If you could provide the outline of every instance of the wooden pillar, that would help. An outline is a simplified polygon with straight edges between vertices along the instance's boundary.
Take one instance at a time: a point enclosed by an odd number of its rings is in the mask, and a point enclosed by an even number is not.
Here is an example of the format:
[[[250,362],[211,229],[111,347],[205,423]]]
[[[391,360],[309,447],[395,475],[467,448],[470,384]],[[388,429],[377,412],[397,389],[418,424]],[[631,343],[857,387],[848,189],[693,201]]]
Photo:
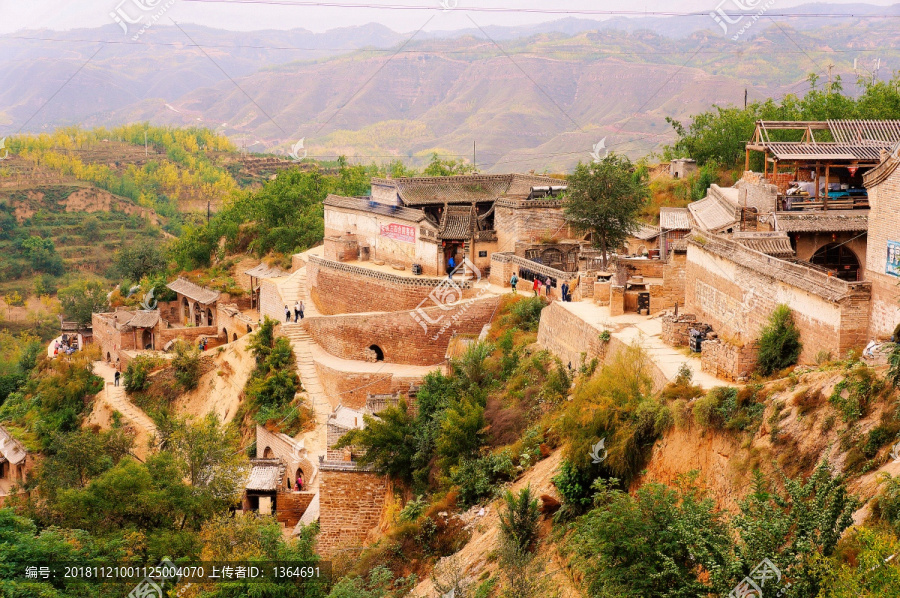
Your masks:
[[[824,210],[828,210],[829,186],[829,182],[830,164],[826,164],[825,169],[825,182],[824,205]]]
[[[745,172],[750,170],[749,169],[750,151],[751,150],[747,149],[745,151]]]
[[[819,173],[819,165],[820,164],[816,163],[815,168],[815,172],[814,181],[815,191],[814,200],[818,201],[819,197],[819,184],[820,180]]]
[[[766,181],[768,173],[768,155],[764,156],[764,173],[763,171],[764,177],[764,181]]]

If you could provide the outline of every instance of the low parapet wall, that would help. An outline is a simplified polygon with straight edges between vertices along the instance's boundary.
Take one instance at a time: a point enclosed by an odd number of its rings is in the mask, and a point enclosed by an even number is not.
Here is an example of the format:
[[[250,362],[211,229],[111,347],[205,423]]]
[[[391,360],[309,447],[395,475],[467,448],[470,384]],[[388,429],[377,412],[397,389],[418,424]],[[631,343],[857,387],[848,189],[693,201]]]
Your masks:
[[[333,315],[372,312],[412,310],[431,298],[452,295],[459,299],[468,299],[478,294],[479,290],[471,281],[455,280],[451,282],[445,278],[401,276],[310,255],[307,267],[307,277],[313,299],[319,312],[325,315]]]

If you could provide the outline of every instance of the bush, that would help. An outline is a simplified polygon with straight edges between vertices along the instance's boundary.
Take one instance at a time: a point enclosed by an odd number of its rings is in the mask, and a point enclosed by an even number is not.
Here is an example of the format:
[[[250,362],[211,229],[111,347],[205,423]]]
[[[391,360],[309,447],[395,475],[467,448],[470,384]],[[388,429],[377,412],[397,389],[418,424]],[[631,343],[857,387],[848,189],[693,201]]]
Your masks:
[[[172,364],[175,374],[175,378],[178,383],[184,390],[189,391],[195,389],[199,383],[200,373],[200,350],[198,346],[179,340],[174,347],[175,356],[172,360]]]
[[[900,339],[898,339],[888,357],[889,368],[886,376],[888,381],[891,383],[894,388],[900,388]]]
[[[873,514],[891,527],[896,534],[900,535],[900,476],[893,477],[886,473],[882,473],[879,478],[882,483],[884,483],[884,487],[876,499]]]
[[[845,422],[855,422],[866,414],[870,400],[882,390],[883,384],[877,377],[873,369],[862,363],[857,362],[852,365],[842,381],[835,386],[829,400],[841,414]]]
[[[796,364],[802,349],[799,330],[795,326],[790,308],[786,305],[780,303],[770,316],[768,324],[762,329],[759,345],[757,364],[762,374],[768,376],[774,372]]]
[[[529,297],[520,299],[511,305],[508,312],[502,319],[502,325],[517,328],[524,331],[537,331],[539,323],[541,311],[547,305],[541,297]]]
[[[138,356],[129,363],[123,376],[125,389],[128,393],[143,391],[150,386],[149,375],[152,365],[150,360],[144,356]]]
[[[532,497],[530,486],[525,486],[517,496],[508,490],[504,496],[505,511],[499,512],[501,541],[512,546],[516,551],[527,552],[531,551],[537,539],[537,526],[539,517],[538,500]]]
[[[466,507],[476,504],[482,500],[492,498],[498,493],[500,483],[513,479],[516,470],[509,452],[505,450],[499,453],[492,453],[476,459],[463,459],[458,467],[454,469],[450,480],[459,487],[459,505]]]

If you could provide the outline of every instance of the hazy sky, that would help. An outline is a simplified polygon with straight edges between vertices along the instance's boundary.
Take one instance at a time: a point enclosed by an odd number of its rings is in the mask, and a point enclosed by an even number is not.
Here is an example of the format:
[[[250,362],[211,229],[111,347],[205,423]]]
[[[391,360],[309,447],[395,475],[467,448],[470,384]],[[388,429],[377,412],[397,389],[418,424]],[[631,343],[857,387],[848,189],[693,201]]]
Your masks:
[[[602,1],[590,0],[0,0],[0,34],[25,29],[65,29],[99,26],[114,23],[111,14],[118,9],[126,14],[138,13],[140,3],[153,7],[155,13],[168,6],[164,13],[164,23],[170,18],[180,22],[191,22],[218,28],[238,30],[303,28],[318,32],[338,27],[364,24],[374,22],[381,23],[396,31],[414,31],[426,24],[425,30],[441,30],[473,27],[467,13],[481,25],[514,25],[543,22],[562,18],[567,15],[535,12],[469,12],[466,8],[509,8],[537,11],[554,10],[573,11],[573,16],[584,18],[606,18],[600,15],[577,14],[577,11],[637,11],[706,12],[714,9],[722,0],[615,0]],[[773,11],[805,3],[801,0],[776,0]],[[897,0],[874,0],[865,3],[875,5],[891,5]],[[390,9],[386,6],[403,7],[420,7],[420,9]],[[827,4],[842,4],[831,0],[818,0]],[[316,6],[312,4],[337,4],[341,6]],[[745,0],[754,5],[760,0]],[[737,0],[723,0],[728,5]],[[374,5],[384,8],[369,8]]]

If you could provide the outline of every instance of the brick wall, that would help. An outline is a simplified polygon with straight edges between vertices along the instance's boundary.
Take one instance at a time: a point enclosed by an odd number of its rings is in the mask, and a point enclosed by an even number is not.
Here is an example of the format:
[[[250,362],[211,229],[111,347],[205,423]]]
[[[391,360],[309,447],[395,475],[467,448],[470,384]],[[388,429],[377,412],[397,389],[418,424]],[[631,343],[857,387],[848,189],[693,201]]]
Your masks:
[[[490,295],[480,299],[473,299],[456,304],[446,309],[438,306],[424,309],[420,312],[402,311],[385,313],[314,318],[307,318],[304,324],[314,340],[329,353],[346,359],[363,360],[369,347],[375,345],[382,350],[385,362],[427,366],[443,363],[450,338],[454,333],[479,334],[483,326],[489,322],[499,302],[499,297]],[[419,322],[433,322],[423,328]]]
[[[315,492],[279,492],[276,496],[276,520],[290,529],[295,527],[312,501],[315,495]]]
[[[602,342],[599,337],[602,328],[587,322],[568,310],[560,303],[555,302],[542,310],[537,340],[538,344],[558,357],[567,366],[570,362],[573,368],[577,368],[581,362],[581,355],[585,354],[586,362],[596,357],[602,362],[627,346],[622,341],[613,336],[608,342]],[[662,389],[668,382],[664,374],[651,362],[651,376],[656,390]]]
[[[404,377],[395,375],[389,372],[359,373],[335,370],[317,361],[315,362],[317,373],[326,395],[332,402],[332,408],[342,405],[355,409],[361,409],[365,407],[367,394],[385,394],[399,392],[407,394],[411,385],[418,385],[421,381],[421,377]]]
[[[877,170],[891,173],[873,182],[868,178],[872,173],[866,177],[866,183],[869,188],[869,198],[871,209],[868,229],[865,274],[866,280],[871,281],[873,286],[872,307],[869,334],[871,338],[888,338],[900,321],[900,278],[886,274],[888,241],[900,242],[900,168],[894,168],[892,173],[889,168],[899,160],[891,156],[884,165]]]
[[[719,378],[737,382],[740,379],[745,379],[755,370],[758,347],[755,342],[741,347],[719,339],[704,341],[701,347],[701,371],[709,373]]]
[[[316,306],[321,313],[327,315],[372,312],[410,310],[416,308],[433,293],[441,296],[454,289],[446,279],[399,276],[348,264],[344,264],[311,256],[307,269],[307,278]],[[457,280],[452,284],[461,289],[463,298],[472,298],[479,290],[471,284]],[[278,309],[283,320],[283,304]]]
[[[157,346],[161,349],[170,341],[174,339],[181,339],[194,344],[201,337],[217,337],[220,331],[214,326],[208,326],[206,327],[194,327],[180,328],[160,329],[158,332]]]
[[[283,435],[269,431],[265,427],[257,425],[256,430],[256,458],[265,458],[267,448],[271,450],[271,458],[276,458],[282,460],[286,467],[286,478],[290,478],[292,483],[296,480],[296,472],[298,468],[302,470],[305,484],[311,483],[316,474],[316,467],[311,463],[296,450],[293,441],[286,439]]]
[[[562,201],[558,200],[542,201],[538,200],[524,201],[501,199],[495,203],[495,229],[497,233],[499,251],[512,251],[519,240],[531,240],[536,241],[546,237],[562,239],[572,238],[573,234],[566,222]]]
[[[224,306],[220,304],[218,310],[217,322],[219,330],[222,334],[227,336],[225,342],[233,342],[235,337],[240,338],[249,333],[248,326],[252,329],[256,327],[256,321],[233,309],[228,306]]]
[[[370,472],[329,470],[326,466],[322,468],[320,486],[320,509],[317,551],[323,556],[327,556],[340,549],[360,546],[365,542],[367,534],[379,524],[388,485],[386,478]]]
[[[710,324],[722,339],[740,347],[754,342],[777,304],[786,304],[791,308],[804,345],[800,362],[811,363],[819,350],[829,351],[835,356],[842,355],[849,349],[865,345],[871,290],[867,283],[848,283],[809,269],[748,250],[730,241],[716,238],[703,244],[689,243],[686,272],[686,299],[685,310],[696,315],[699,320]]]
[[[277,322],[285,322],[284,304],[280,294],[276,285],[272,280],[262,279],[260,282],[260,305],[259,307],[261,320],[267,316],[273,319]]]
[[[681,314],[677,318],[673,315],[667,315],[662,318],[662,325],[661,340],[665,343],[677,347],[685,347],[689,346],[690,335],[689,333],[691,329],[697,326],[697,322],[695,316],[690,314]]]
[[[861,269],[865,269],[867,242],[866,235],[860,236],[860,232],[827,233],[811,233],[793,234],[797,260],[809,261],[818,249],[828,244],[835,243],[842,244],[854,253],[859,261]]]

